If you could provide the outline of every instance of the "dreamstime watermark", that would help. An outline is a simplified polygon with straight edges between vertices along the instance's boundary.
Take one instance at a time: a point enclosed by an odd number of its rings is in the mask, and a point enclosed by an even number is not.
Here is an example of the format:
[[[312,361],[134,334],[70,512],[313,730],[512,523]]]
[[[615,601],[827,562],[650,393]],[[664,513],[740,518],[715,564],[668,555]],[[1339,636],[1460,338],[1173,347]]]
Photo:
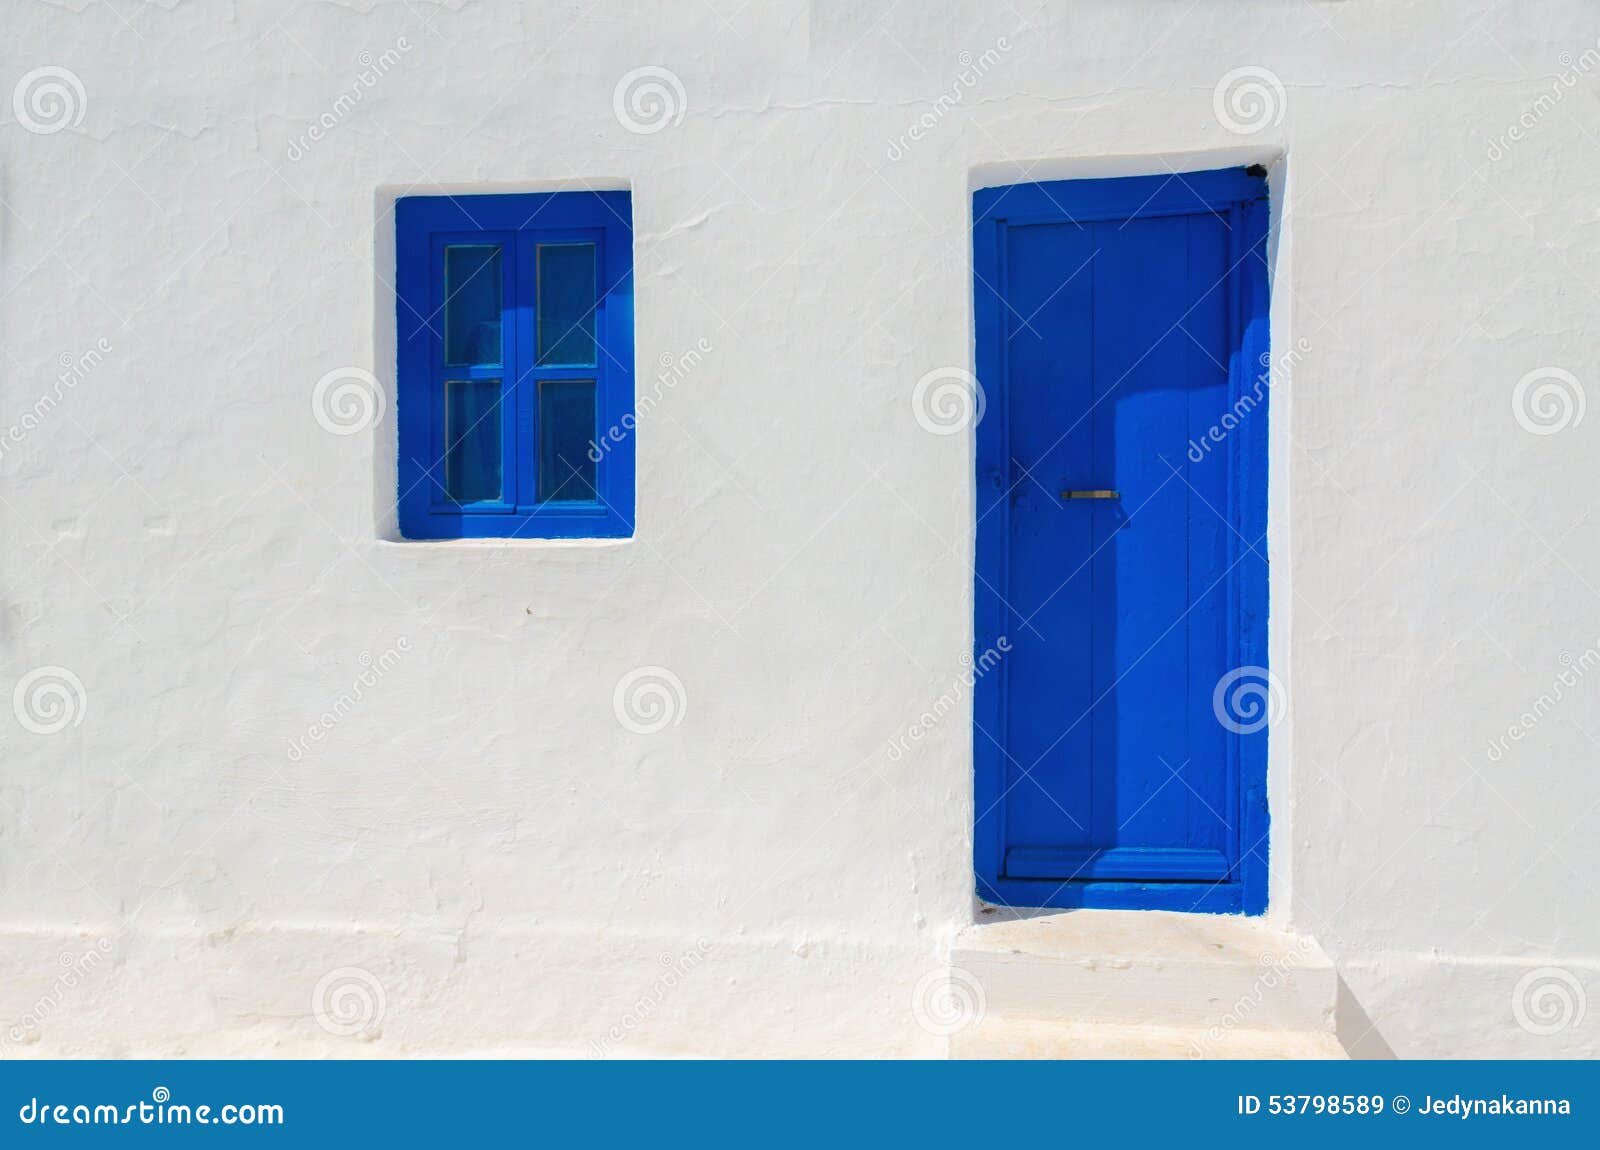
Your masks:
[[[668,668],[652,665],[636,668],[623,676],[616,684],[613,696],[613,708],[616,719],[625,729],[636,734],[651,735],[682,723],[686,710],[687,698],[683,682]]]
[[[1199,439],[1190,439],[1186,454],[1191,463],[1201,463],[1214,448],[1224,443],[1230,433],[1241,425],[1249,415],[1264,402],[1275,378],[1286,384],[1292,383],[1293,369],[1309,351],[1312,345],[1303,336],[1288,350],[1278,357],[1275,368],[1270,352],[1262,353],[1259,360],[1261,370],[1257,375],[1249,391],[1243,393]]]
[[[987,1013],[987,996],[982,982],[971,972],[959,967],[939,967],[925,974],[913,988],[911,1007],[916,1022],[926,1032],[940,1038],[949,1038],[981,1022]]]
[[[917,422],[925,431],[942,436],[960,433],[980,423],[986,411],[986,396],[975,376],[968,370],[956,367],[943,367],[927,372],[915,383],[911,397],[911,408]]]
[[[1282,123],[1286,107],[1286,93],[1284,85],[1277,75],[1265,67],[1251,65],[1233,69],[1220,78],[1213,90],[1213,112],[1219,124],[1231,133],[1249,136]]]
[[[397,37],[396,44],[375,57],[371,51],[363,50],[357,57],[361,70],[327,110],[323,111],[299,137],[291,141],[287,150],[287,157],[292,163],[301,160],[313,145],[321,141],[349,116],[378,82],[391,72],[414,47],[406,36]]]
[[[48,665],[33,669],[21,677],[14,687],[12,701],[14,715],[24,729],[38,735],[53,735],[83,722],[88,704],[87,692],[80,678],[67,667]]]
[[[1003,54],[1010,52],[1012,46],[1006,37],[1000,36],[993,45],[976,57],[969,51],[959,52],[958,59],[960,70],[947,92],[942,93],[934,100],[931,108],[910,124],[906,130],[888,144],[887,157],[891,163],[901,160],[911,145],[924,138],[964,101],[966,93],[975,87],[999,62]]]
[[[1565,668],[1555,676],[1548,689],[1543,692],[1507,726],[1504,734],[1489,741],[1486,756],[1491,763],[1499,763],[1509,751],[1511,743],[1519,743],[1525,738],[1566,699],[1568,695],[1588,673],[1600,664],[1600,639],[1576,656],[1563,651],[1558,660]]]
[[[692,348],[675,357],[669,352],[662,352],[658,361],[661,369],[650,392],[636,399],[634,411],[625,415],[597,439],[591,441],[587,455],[591,462],[600,463],[615,445],[622,443],[635,428],[639,420],[649,414],[661,401],[665,394],[673,389],[703,362],[704,357],[713,350],[710,341],[702,337]]]
[[[1250,665],[1230,670],[1220,678],[1213,692],[1213,711],[1219,723],[1228,730],[1243,735],[1253,734],[1283,719],[1287,712],[1287,695],[1281,680],[1265,667]]]
[[[1269,996],[1288,983],[1292,974],[1315,949],[1311,937],[1300,936],[1287,954],[1265,951],[1259,957],[1259,970],[1249,989],[1238,997],[1216,1023],[1208,1028],[1200,1038],[1191,1040],[1189,1057],[1195,1059],[1204,1058],[1233,1030],[1243,1028]]]
[[[311,400],[312,411],[319,425],[332,434],[346,436],[365,431],[380,422],[386,409],[386,397],[374,373],[360,367],[346,366],[327,372],[314,385]]]
[[[20,444],[46,421],[68,393],[88,378],[89,374],[99,367],[113,350],[110,341],[102,337],[88,350],[75,356],[69,352],[61,352],[57,361],[61,369],[52,384],[16,422],[0,430],[0,458]]]
[[[298,763],[305,757],[312,744],[319,744],[366,699],[367,693],[398,665],[404,656],[412,651],[412,646],[408,636],[402,635],[375,658],[367,651],[361,652],[357,659],[363,669],[354,679],[349,690],[340,693],[333,701],[329,709],[324,711],[308,726],[305,734],[289,741],[286,756],[290,762]]]
[[[648,65],[631,70],[620,78],[613,91],[613,108],[616,119],[627,130],[636,134],[652,134],[681,123],[687,111],[687,96],[683,83],[673,71],[658,65]]]
[[[634,1001],[618,1022],[610,1027],[600,1039],[591,1040],[588,1046],[594,1058],[604,1058],[618,1045],[625,1041],[657,1012],[674,989],[705,960],[712,950],[710,942],[702,937],[690,948],[676,955],[664,952],[657,957],[661,971],[652,982]]]
[[[323,1030],[332,1035],[343,1038],[357,1037],[368,1039],[377,1037],[388,1004],[383,983],[370,971],[362,967],[346,966],[330,970],[319,979],[312,991],[311,1006],[314,1017]]]
[[[1553,108],[1564,100],[1568,92],[1577,86],[1580,79],[1600,68],[1600,47],[1592,46],[1581,53],[1575,62],[1571,52],[1561,52],[1558,57],[1561,70],[1545,91],[1496,137],[1489,140],[1486,149],[1486,157],[1493,163],[1505,157],[1515,145],[1525,139]]]
[[[96,1126],[284,1125],[284,1108],[281,1104],[261,1103],[192,1104],[171,1102],[172,1093],[166,1086],[157,1086],[151,1092],[150,1099],[128,1104],[53,1102],[33,1095],[18,1109],[18,1120],[25,1125]]]
[[[34,1043],[39,1040],[44,1023],[62,1007],[69,998],[103,962],[113,949],[110,939],[101,938],[81,954],[62,952],[59,957],[60,970],[49,988],[37,997],[25,1013],[8,1028],[5,1034],[5,1041],[12,1044]]]
[[[81,79],[70,69],[56,64],[33,69],[22,76],[14,87],[12,97],[13,112],[19,124],[32,133],[43,135],[78,127],[86,115],[87,95]]]
[[[1521,1029],[1535,1036],[1548,1037],[1581,1023],[1586,1013],[1587,997],[1583,984],[1571,971],[1557,967],[1541,967],[1528,972],[1519,979],[1512,993],[1511,1006],[1513,1015]]]
[[[976,683],[998,665],[1002,657],[1013,649],[1008,636],[1000,636],[994,644],[975,658],[970,653],[963,653],[961,659],[964,669],[955,682],[910,724],[905,733],[890,741],[887,756],[891,762],[899,762],[910,750],[912,745],[922,740],[944,720],[971,691]]]
[[[1556,367],[1540,367],[1523,375],[1514,386],[1511,395],[1511,407],[1516,422],[1525,430],[1535,435],[1548,436],[1579,425],[1586,411],[1586,395],[1582,384],[1570,371]]]

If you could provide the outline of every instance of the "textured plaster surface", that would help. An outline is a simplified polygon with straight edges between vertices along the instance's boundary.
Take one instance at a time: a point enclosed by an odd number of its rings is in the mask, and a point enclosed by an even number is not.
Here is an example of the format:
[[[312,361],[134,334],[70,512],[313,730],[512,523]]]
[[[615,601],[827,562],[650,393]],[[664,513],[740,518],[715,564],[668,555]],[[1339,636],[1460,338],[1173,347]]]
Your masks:
[[[1598,704],[1586,679],[1497,758],[1487,750],[1600,635],[1600,524],[1591,513],[1600,418],[1536,436],[1513,417],[1514,384],[1544,366],[1600,386],[1596,349],[1600,73],[1581,72],[1559,101],[1529,113],[1600,35],[1593,5],[1571,2],[1039,3],[238,3],[7,4],[0,50],[0,428],[21,424],[69,361],[110,348],[0,453],[0,687],[44,666],[70,669],[87,700],[58,734],[0,723],[0,1038],[13,1053],[942,1052],[914,1015],[912,990],[972,918],[970,706],[959,686],[971,640],[971,439],[928,434],[910,408],[919,377],[972,362],[969,190],[1003,175],[1131,174],[1256,160],[1274,165],[1274,352],[1307,343],[1272,399],[1273,664],[1290,702],[1272,741],[1273,920],[1317,937],[1387,1046],[1402,1054],[1595,1052],[1600,1008],[1550,1038],[1517,1025],[1517,980],[1546,966],[1600,989]],[[622,544],[417,545],[394,541],[392,202],[399,193],[631,186],[641,395],[655,365],[710,347],[640,423],[637,539]],[[13,86],[40,66],[68,68],[83,84],[82,122],[39,135],[4,112]],[[348,366],[371,370],[391,400],[376,427],[335,436],[312,413],[316,381]],[[613,688],[635,667],[667,667],[684,687],[678,722],[645,736],[617,722]],[[1263,66],[1283,82],[1282,117],[1245,136],[1218,123],[1212,94],[1225,73]],[[613,110],[618,80],[647,65],[681,80],[685,115],[652,134],[629,132]],[[355,1035],[329,1024],[324,978],[350,968],[373,1010]],[[902,755],[894,744],[952,689],[955,710]],[[994,63],[956,102],[936,103],[986,51]],[[398,59],[354,104],[340,99],[389,51]]]

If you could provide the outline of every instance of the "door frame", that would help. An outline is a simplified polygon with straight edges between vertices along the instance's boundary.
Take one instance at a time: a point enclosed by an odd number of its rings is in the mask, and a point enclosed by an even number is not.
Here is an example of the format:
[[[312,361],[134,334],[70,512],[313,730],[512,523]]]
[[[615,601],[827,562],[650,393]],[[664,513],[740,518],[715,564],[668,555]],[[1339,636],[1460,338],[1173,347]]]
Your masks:
[[[1270,387],[1256,388],[1257,378],[1270,377],[1267,250],[1268,210],[1266,178],[1257,169],[1236,168],[1192,173],[1029,183],[979,189],[973,193],[975,375],[989,415],[975,426],[976,508],[974,579],[974,659],[1005,639],[1005,609],[999,589],[1006,586],[1009,530],[1009,400],[1005,304],[1000,294],[1006,275],[1004,233],[1009,226],[1139,219],[1209,212],[1229,217],[1230,240],[1228,404],[1217,416],[1238,411],[1248,389],[1251,404],[1215,450],[1227,452],[1229,464],[1229,519],[1261,558],[1250,557],[1238,534],[1229,531],[1229,562],[1235,564],[1228,627],[1231,667],[1267,668],[1267,411]],[[980,900],[1015,907],[1140,909],[1257,914],[1266,909],[1268,879],[1267,728],[1228,732],[1228,769],[1237,777],[1239,852],[1237,871],[1215,883],[1042,880],[1004,877],[1006,660],[974,685],[974,863]]]

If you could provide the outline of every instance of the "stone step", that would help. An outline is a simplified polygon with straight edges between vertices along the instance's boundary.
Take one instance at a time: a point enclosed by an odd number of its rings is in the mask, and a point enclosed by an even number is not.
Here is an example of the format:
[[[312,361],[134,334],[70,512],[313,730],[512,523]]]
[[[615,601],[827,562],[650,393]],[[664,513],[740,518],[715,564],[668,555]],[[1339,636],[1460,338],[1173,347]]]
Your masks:
[[[1205,1029],[1062,1022],[989,1016],[950,1038],[950,1057],[958,1059],[1343,1059],[1348,1056],[1332,1033],[1321,1031],[1235,1029],[1212,1033]]]
[[[983,921],[962,931],[953,943],[952,979],[981,989],[982,1017],[1035,1021],[1048,1026],[1093,1024],[1120,1027],[1148,1027],[1213,1036],[1233,1031],[1334,1035],[1339,979],[1330,961],[1313,939],[1239,916],[1091,910],[1046,913],[984,908]]]

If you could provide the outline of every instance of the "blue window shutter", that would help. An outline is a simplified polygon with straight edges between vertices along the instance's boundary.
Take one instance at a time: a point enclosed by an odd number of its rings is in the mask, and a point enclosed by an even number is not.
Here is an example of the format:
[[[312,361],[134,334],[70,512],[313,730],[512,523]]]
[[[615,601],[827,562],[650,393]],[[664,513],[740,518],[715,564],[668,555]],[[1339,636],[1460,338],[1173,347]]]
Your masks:
[[[411,539],[494,538],[619,538],[634,534],[635,460],[631,194],[627,192],[559,192],[519,195],[404,197],[396,205],[399,470],[398,504],[401,533]]]

